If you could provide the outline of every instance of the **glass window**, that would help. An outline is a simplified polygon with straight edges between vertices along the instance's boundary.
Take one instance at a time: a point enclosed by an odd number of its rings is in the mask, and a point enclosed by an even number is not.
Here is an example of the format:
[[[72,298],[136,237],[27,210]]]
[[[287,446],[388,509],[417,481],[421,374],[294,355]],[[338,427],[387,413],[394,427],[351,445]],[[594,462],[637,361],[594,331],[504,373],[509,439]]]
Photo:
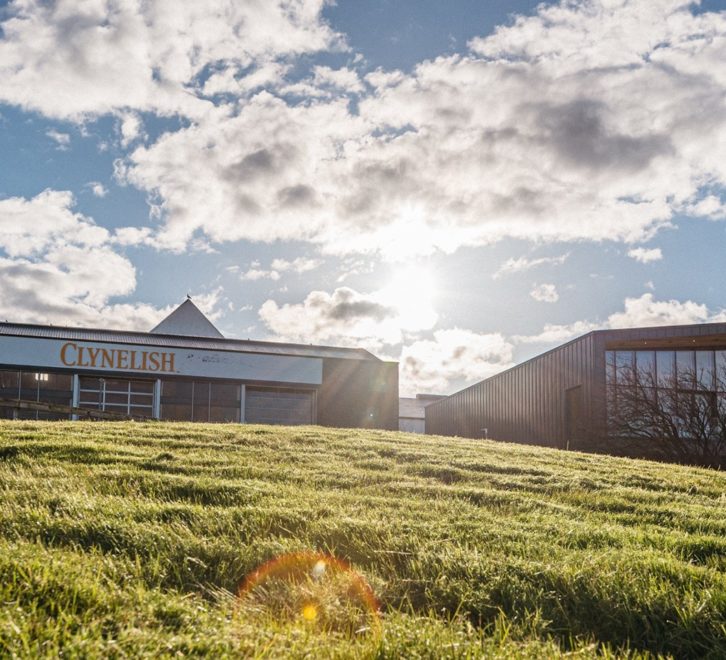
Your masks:
[[[676,351],[675,355],[678,387],[685,389],[693,389],[695,386],[695,351]]]
[[[68,374],[51,373],[47,375],[47,379],[40,383],[40,388],[41,392],[46,391],[71,392],[72,388],[72,377]]]
[[[128,393],[130,386],[130,381],[126,380],[116,379],[105,379],[105,388],[107,392],[117,392]]]
[[[5,398],[9,397],[13,398],[19,396],[20,373],[17,371],[0,371],[0,390]]]
[[[617,351],[615,355],[616,377],[617,384],[622,385],[626,385],[632,383],[633,369],[633,353],[629,351]]]
[[[696,376],[698,387],[713,391],[715,390],[714,367],[714,351],[696,351]]]
[[[673,351],[656,351],[657,375],[658,383],[659,387],[673,387],[675,382],[675,376],[674,353]]]
[[[638,376],[642,385],[649,387],[655,386],[655,351],[636,351],[636,366]]]
[[[615,351],[606,351],[605,358],[605,362],[606,384],[610,385],[615,382]]]
[[[79,408],[99,409],[122,414],[149,417],[153,416],[153,381],[120,379],[115,378],[105,379],[81,377],[80,382]]]
[[[36,372],[21,372],[21,389],[24,390],[21,398],[36,400],[38,388],[39,386],[39,382],[36,377]],[[36,392],[34,396],[29,393]]]
[[[105,400],[106,405],[120,405],[127,406],[129,397],[128,393],[119,393],[106,391]]]
[[[726,392],[726,351],[720,350],[722,351],[715,351],[715,365],[716,387],[718,391]]]
[[[90,390],[99,390],[101,387],[101,379],[97,378],[87,377],[80,377],[80,389],[83,390],[85,389]]]

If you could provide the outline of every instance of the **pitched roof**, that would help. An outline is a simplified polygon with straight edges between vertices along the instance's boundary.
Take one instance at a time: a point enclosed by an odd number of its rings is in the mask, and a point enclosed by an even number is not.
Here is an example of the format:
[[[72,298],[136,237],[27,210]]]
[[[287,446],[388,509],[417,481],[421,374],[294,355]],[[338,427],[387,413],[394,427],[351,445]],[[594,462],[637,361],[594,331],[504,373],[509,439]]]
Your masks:
[[[128,331],[20,324],[0,322],[0,336],[4,335],[35,338],[62,339],[81,341],[117,343],[176,348],[193,348],[203,350],[214,350],[309,357],[366,360],[381,361],[376,356],[361,348],[349,348],[250,340],[181,336]]]
[[[190,297],[184,302],[149,332],[153,334],[173,335],[195,337],[223,338],[223,336],[217,329],[192,301]]]

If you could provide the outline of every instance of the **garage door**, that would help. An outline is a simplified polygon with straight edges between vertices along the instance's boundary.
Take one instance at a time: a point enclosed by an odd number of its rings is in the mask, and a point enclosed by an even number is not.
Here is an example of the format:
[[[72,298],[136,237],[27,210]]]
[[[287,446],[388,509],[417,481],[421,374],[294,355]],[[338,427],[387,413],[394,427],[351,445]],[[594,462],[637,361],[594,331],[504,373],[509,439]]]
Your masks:
[[[293,425],[314,423],[314,391],[306,390],[295,391],[291,390],[255,389],[247,387],[245,398],[245,422],[250,423],[279,424]]]

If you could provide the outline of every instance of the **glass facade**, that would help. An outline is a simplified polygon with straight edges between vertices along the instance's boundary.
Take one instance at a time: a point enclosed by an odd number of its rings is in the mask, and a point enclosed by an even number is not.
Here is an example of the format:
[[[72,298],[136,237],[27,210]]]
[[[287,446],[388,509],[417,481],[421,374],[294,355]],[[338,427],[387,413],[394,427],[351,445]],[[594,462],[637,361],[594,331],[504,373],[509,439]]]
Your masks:
[[[721,411],[726,411],[726,350],[682,350],[620,351],[606,351],[606,380],[608,424],[611,430],[625,419],[628,428],[637,432],[649,430],[638,426],[637,419],[641,419],[643,424],[650,424],[658,413],[670,416],[676,427],[697,416],[705,420]],[[678,430],[687,435],[686,428]]]
[[[133,416],[144,417],[153,417],[154,390],[154,380],[143,380],[81,376],[79,380],[79,408],[93,409]]]
[[[243,398],[241,384],[237,382],[183,379],[161,379],[158,392],[155,379],[103,377],[94,375],[79,375],[76,407],[85,410],[94,410],[141,418],[154,418],[157,410],[161,419],[180,421],[238,423],[242,420],[253,423],[308,424],[317,420],[317,399],[315,390],[272,387],[248,387]],[[74,375],[70,373],[35,372],[0,370],[0,398],[8,400],[59,404],[70,407],[74,400],[73,385]],[[55,413],[0,406],[0,418],[19,419],[69,419],[70,413]],[[245,405],[244,417],[240,412]]]
[[[3,370],[0,374],[0,398],[70,406],[72,399],[72,376],[68,374]],[[53,420],[68,419],[70,415],[51,412],[19,409],[2,406],[0,410],[0,418],[43,420]]]

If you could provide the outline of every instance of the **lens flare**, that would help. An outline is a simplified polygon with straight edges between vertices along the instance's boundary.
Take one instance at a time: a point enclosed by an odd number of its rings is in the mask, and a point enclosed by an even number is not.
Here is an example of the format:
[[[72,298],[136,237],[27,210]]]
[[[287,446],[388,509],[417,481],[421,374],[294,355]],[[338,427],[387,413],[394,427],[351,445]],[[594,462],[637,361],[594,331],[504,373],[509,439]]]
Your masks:
[[[333,632],[356,636],[366,633],[377,634],[380,630],[379,604],[371,588],[364,578],[346,562],[326,554],[310,552],[301,552],[283,555],[265,563],[246,577],[238,592],[238,615],[249,621],[304,625],[320,632]]]

